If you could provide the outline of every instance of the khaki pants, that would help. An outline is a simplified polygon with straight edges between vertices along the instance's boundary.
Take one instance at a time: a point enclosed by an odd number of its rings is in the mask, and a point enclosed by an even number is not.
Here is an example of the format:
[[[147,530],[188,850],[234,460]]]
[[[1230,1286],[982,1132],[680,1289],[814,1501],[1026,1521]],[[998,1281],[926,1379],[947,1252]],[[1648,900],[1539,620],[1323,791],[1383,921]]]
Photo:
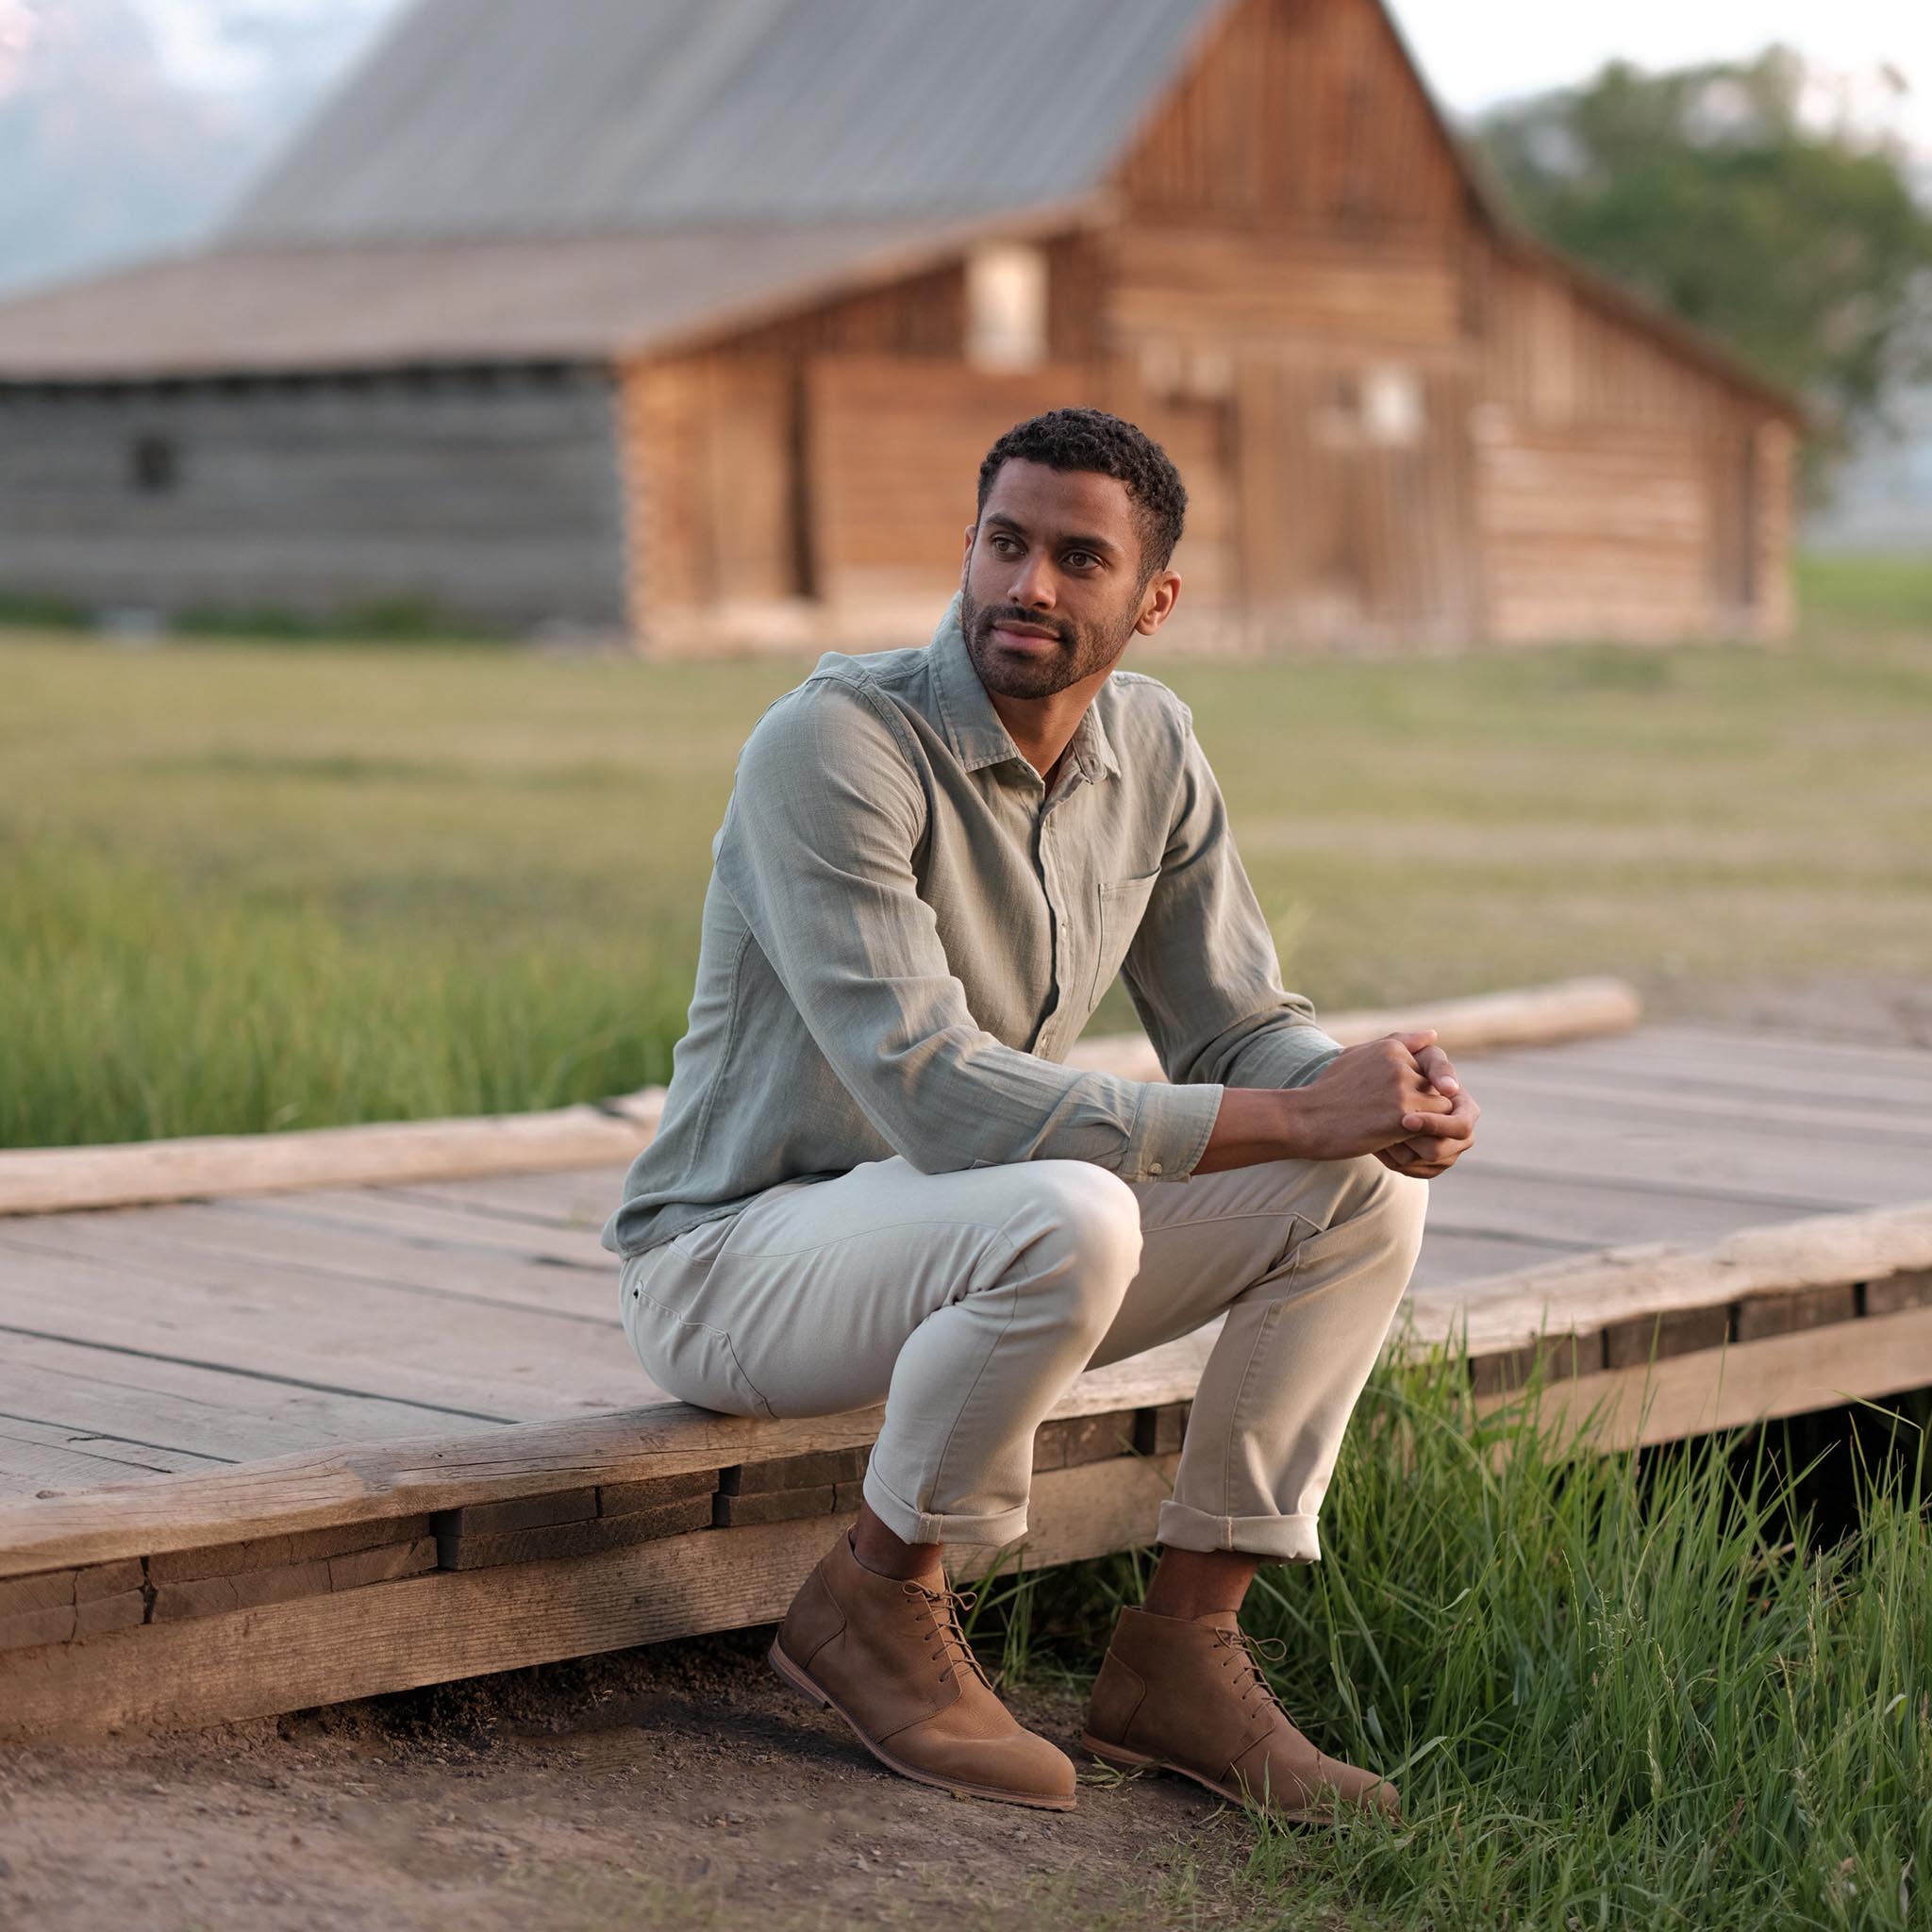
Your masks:
[[[863,1490],[876,1514],[903,1540],[1005,1544],[1024,1534],[1035,1428],[1081,1371],[1136,1354],[1226,1315],[1193,1403],[1174,1492],[1158,1514],[1162,1544],[1310,1562],[1319,1557],[1317,1517],[1348,1419],[1392,1320],[1420,1245],[1428,1188],[1372,1160],[1262,1163],[1174,1183],[1128,1183],[1089,1162],[1050,1159],[926,1175],[895,1156],[830,1180],[774,1187],[734,1218],[702,1224],[624,1265],[622,1318],[646,1373],[665,1391],[702,1407],[744,1415],[813,1416],[887,1403]]]

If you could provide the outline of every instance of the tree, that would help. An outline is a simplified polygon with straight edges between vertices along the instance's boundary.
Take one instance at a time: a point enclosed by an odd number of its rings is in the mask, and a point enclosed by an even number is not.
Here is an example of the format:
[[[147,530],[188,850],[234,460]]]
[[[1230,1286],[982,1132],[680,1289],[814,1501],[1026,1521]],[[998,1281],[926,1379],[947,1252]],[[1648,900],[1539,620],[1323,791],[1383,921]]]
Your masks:
[[[1829,445],[1837,449],[1885,423],[1894,396],[1932,373],[1932,220],[1914,198],[1905,156],[1891,141],[1813,125],[1802,111],[1810,77],[1797,55],[1775,46],[1753,61],[1647,75],[1622,62],[1607,65],[1587,85],[1496,110],[1479,127],[1482,147],[1531,229],[1724,342],[1762,375],[1805,395]]]

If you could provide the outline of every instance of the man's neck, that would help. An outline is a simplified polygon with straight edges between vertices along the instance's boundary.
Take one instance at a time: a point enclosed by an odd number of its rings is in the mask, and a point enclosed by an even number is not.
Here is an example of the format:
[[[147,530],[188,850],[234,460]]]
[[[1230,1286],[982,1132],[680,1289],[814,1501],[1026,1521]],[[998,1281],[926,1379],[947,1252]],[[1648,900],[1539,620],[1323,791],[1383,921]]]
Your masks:
[[[1109,667],[1046,697],[1035,699],[1018,698],[989,691],[989,699],[1018,750],[1040,774],[1050,791],[1065,752],[1088,708],[1113,668]]]

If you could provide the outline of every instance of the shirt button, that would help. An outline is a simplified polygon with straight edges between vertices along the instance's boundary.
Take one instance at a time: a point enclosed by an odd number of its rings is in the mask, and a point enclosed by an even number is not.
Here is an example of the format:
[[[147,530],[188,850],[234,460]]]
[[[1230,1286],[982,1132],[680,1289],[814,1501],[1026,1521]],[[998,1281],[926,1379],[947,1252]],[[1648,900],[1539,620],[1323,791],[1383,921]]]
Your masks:
[[[1162,1164],[1158,1161],[1150,1162],[1148,1170],[1151,1175],[1158,1176],[1163,1173]]]

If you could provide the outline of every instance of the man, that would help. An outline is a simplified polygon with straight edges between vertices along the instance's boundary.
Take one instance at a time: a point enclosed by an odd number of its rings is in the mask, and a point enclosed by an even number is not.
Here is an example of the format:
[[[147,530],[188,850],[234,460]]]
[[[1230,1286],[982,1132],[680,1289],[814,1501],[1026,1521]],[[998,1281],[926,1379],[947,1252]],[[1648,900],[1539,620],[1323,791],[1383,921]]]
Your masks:
[[[1297,1818],[1397,1806],[1388,1783],[1316,1753],[1274,1699],[1236,1620],[1258,1563],[1317,1559],[1317,1514],[1347,1421],[1403,1293],[1421,1238],[1426,1189],[1469,1145],[1477,1111],[1428,1032],[1341,1050],[1288,992],[1185,705],[1156,681],[1115,668],[1131,639],[1153,636],[1174,608],[1185,491],[1168,458],[1137,428],[1104,412],[1067,408],[1018,425],[985,458],[957,597],[928,646],[864,657],[826,654],[808,680],[766,709],[741,752],[705,905],[697,983],[658,1138],[635,1163],[603,1241],[621,1256],[625,1330],[652,1379],[690,1402],[742,1415],[813,1416],[886,1401],[858,1520],[803,1585],[775,1639],[771,1661],[790,1685],[835,1709],[886,1765],[958,1791],[1057,1809],[1074,1804],[1073,1763],[1004,1710],[960,1634],[941,1564],[946,1541],[1002,1546],[1024,1535],[1035,1429],[1077,1374],[1225,1317],[1196,1395],[1145,1607],[1124,1611],[1095,1685],[1081,1746],[1116,1765],[1158,1765]],[[1119,969],[1172,1084],[1141,1083],[1059,1063]]]

